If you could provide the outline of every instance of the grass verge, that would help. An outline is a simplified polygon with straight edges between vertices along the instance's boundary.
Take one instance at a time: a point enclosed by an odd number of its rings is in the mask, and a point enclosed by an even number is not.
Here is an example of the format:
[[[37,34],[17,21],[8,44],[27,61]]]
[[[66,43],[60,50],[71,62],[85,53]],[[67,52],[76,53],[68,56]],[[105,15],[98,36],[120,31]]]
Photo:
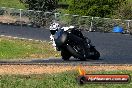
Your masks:
[[[60,56],[59,52],[54,51],[54,50],[51,44],[47,42],[39,42],[26,40],[16,39],[8,38],[4,37],[0,37],[0,59],[17,59],[21,58],[19,59],[34,58],[48,58],[52,56],[53,57],[58,57]]]
[[[132,84],[132,82],[131,82],[128,84],[87,84],[80,86],[76,81],[76,77],[79,75],[78,72],[74,71],[68,71],[70,72],[66,72],[54,74],[49,74],[33,75],[24,75],[26,76],[22,75],[1,75],[0,78],[0,87],[3,88],[131,88]],[[99,72],[95,72],[95,74],[128,74],[132,75],[132,71],[97,71]]]

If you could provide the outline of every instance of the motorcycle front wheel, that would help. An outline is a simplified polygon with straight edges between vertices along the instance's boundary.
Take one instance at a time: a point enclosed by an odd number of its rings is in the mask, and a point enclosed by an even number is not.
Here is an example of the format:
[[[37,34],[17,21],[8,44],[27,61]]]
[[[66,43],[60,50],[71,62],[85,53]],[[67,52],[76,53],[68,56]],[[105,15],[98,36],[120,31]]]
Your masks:
[[[61,52],[62,59],[65,61],[68,61],[69,60],[71,56],[70,52],[66,49],[62,49]]]

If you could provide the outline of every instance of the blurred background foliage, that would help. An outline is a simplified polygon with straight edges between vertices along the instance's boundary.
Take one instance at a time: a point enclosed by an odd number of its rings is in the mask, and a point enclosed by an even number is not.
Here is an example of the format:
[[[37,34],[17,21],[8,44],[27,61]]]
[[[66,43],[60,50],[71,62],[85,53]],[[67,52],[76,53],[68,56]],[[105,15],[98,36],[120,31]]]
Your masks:
[[[132,0],[0,0],[0,7],[5,7],[18,8],[34,10],[49,11],[56,11],[61,13],[74,14],[89,16],[98,17],[104,17],[124,19],[132,19]]]

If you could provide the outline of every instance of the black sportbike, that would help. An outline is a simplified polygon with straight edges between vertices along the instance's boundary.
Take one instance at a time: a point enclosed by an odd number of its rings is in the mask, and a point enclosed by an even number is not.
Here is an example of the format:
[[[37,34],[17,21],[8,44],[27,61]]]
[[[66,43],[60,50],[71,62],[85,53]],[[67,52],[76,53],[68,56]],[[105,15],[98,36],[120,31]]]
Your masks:
[[[84,61],[87,59],[92,59],[96,60],[99,59],[100,55],[100,54],[91,43],[91,40],[84,36],[83,36],[82,32],[78,29],[72,29],[65,31],[62,29],[59,30],[55,33],[54,38],[56,45],[57,50],[60,51],[61,51],[61,55],[63,60],[69,60],[72,55],[73,57],[81,60]]]

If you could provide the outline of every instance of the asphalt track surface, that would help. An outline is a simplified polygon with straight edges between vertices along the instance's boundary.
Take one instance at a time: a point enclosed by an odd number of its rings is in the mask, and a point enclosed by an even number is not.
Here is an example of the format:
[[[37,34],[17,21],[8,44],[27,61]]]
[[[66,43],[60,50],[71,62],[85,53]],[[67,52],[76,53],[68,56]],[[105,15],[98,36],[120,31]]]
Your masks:
[[[64,61],[60,58],[56,59],[57,58],[40,59],[33,59],[26,61],[0,61],[0,64],[9,64],[7,63],[15,64],[19,63],[24,64],[69,64],[76,65],[81,63],[82,64],[132,64],[132,35],[121,34],[115,33],[109,33],[91,32],[83,32],[85,36],[89,37],[91,40],[93,45],[95,45],[97,50],[100,52],[101,56],[99,60],[93,60],[81,61],[74,59],[76,58],[71,58],[70,61]],[[32,39],[46,41],[44,40],[49,41],[49,39],[50,33],[48,29],[39,28],[25,27],[9,25],[5,25],[1,24],[0,27],[0,35],[4,35],[18,37]]]

